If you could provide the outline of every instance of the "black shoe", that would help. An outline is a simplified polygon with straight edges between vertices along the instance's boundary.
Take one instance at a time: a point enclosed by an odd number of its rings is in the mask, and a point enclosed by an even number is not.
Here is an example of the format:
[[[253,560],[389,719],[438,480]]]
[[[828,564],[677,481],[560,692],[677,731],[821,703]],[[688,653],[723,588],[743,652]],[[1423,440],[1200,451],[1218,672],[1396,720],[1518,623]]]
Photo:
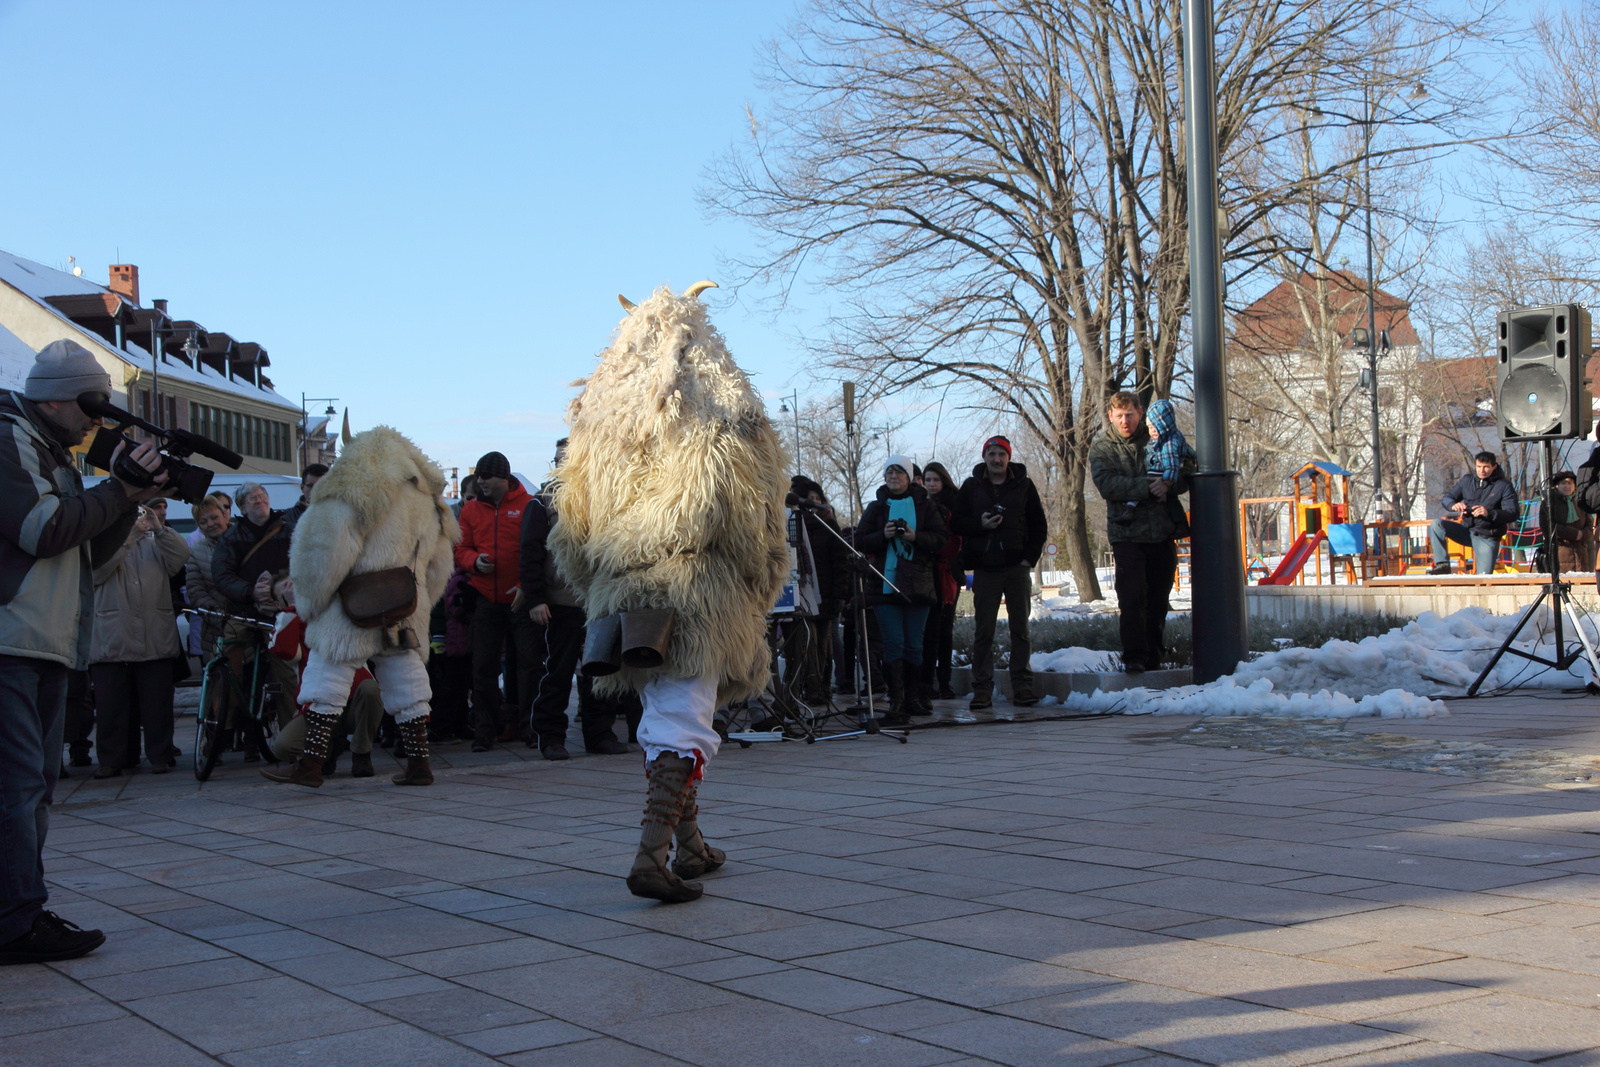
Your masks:
[[[73,753],[70,759],[70,766],[75,767],[85,767],[92,766],[93,762],[87,753]]]
[[[92,776],[95,779],[105,779],[120,776],[121,772],[119,768],[101,764],[95,771]]]
[[[0,946],[0,965],[58,961],[78,958],[101,946],[106,936],[99,930],[84,930],[49,911],[42,911],[34,920],[30,932]]]
[[[547,745],[540,745],[540,752],[545,760],[555,761],[568,760],[570,756],[564,745],[560,743],[552,743]]]
[[[1452,573],[1451,566],[1452,565],[1448,562],[1434,564],[1426,573],[1431,576],[1448,575]]]
[[[969,710],[985,710],[992,707],[992,697],[990,693],[981,693],[975,692],[973,695],[969,704]]]
[[[598,755],[617,755],[630,753],[630,749],[627,744],[612,738],[604,738],[594,744],[586,746],[586,750],[589,754]]]
[[[937,692],[937,698],[944,700],[955,699],[957,695],[953,690],[948,683],[941,683]]]
[[[1039,698],[1029,689],[1022,689],[1020,690],[1014,690],[1014,694],[1011,702],[1014,706],[1023,707],[1030,707],[1035,705],[1039,702]]]
[[[494,748],[495,742],[492,740],[475,739],[472,741],[471,751],[476,753],[489,751]]]
[[[1125,661],[1123,667],[1123,673],[1128,674],[1143,674],[1147,669],[1143,663],[1136,661]]]

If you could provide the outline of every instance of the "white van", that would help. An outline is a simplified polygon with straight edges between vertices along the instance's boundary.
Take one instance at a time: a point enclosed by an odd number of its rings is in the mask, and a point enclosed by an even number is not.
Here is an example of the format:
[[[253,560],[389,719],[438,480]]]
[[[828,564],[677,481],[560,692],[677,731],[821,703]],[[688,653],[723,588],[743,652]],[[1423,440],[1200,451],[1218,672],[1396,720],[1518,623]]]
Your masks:
[[[263,486],[268,493],[271,506],[275,511],[295,506],[300,496],[300,481],[298,477],[283,475],[253,474],[230,471],[219,471],[212,479],[210,492],[224,492],[236,502],[232,513],[236,516],[240,514],[237,504],[240,486],[248,482],[255,482]],[[196,529],[196,524],[191,515],[189,503],[171,499],[168,503],[168,525],[185,536]],[[106,480],[104,475],[84,476],[85,489]]]

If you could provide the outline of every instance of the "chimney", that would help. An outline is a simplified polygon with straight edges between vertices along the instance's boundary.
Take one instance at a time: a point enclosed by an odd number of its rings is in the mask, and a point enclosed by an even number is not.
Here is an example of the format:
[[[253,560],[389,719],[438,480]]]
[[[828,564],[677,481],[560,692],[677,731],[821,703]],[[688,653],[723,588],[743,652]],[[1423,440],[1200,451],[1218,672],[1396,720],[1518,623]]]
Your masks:
[[[128,264],[114,264],[109,267],[110,279],[108,288],[129,300],[135,305],[139,305],[139,292],[138,269],[136,265]]]
[[[152,299],[152,306],[155,310],[163,315],[168,313],[168,299]]]

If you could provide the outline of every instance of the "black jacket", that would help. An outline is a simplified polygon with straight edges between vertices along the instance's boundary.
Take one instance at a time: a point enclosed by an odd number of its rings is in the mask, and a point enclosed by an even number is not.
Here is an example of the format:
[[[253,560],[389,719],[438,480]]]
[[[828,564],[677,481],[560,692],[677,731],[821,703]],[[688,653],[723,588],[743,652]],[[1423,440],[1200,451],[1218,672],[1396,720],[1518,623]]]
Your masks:
[[[1575,546],[1583,543],[1586,530],[1590,524],[1590,517],[1578,503],[1576,495],[1564,498],[1552,491],[1551,499],[1540,502],[1539,525],[1541,531],[1552,530],[1556,543]],[[1571,517],[1565,505],[1570,500],[1577,513],[1575,522],[1570,523],[1565,520]],[[1556,512],[1561,518],[1552,521],[1550,503],[1556,503]]]
[[[519,541],[518,576],[526,607],[531,608],[541,604],[561,606],[576,606],[576,598],[560,573],[547,544],[549,535],[558,521],[557,513],[544,488],[534,496],[524,510]]]
[[[915,539],[912,559],[899,561],[893,584],[908,598],[884,593],[882,580],[870,573],[865,577],[869,604],[898,604],[933,605],[939,602],[934,570],[939,565],[938,554],[949,534],[940,508],[928,496],[923,487],[913,484],[907,490],[915,505]],[[887,539],[884,532],[889,515],[889,492],[886,486],[879,486],[876,499],[865,510],[854,532],[854,543],[862,553],[872,556],[874,565],[886,574]]]
[[[1488,479],[1480,479],[1474,471],[1465,475],[1450,489],[1443,494],[1442,501],[1447,510],[1446,517],[1484,536],[1498,538],[1504,535],[1509,525],[1519,519],[1519,506],[1514,487],[1497,466]],[[1456,513],[1448,510],[1458,501],[1467,503],[1467,511]],[[1488,513],[1482,517],[1471,515],[1471,508],[1482,505]]]
[[[839,539],[839,529],[831,515],[811,510],[804,510],[803,515],[816,573],[821,604],[819,614],[823,617],[833,616],[852,597],[850,559],[849,551]]]
[[[228,601],[230,613],[251,617],[257,616],[254,593],[255,582],[262,572],[275,574],[289,567],[289,552],[295,517],[290,510],[270,511],[264,524],[258,527],[242,515],[235,519],[218,541],[213,558],[213,576],[219,592]],[[249,555],[263,535],[281,520],[282,528],[253,555]],[[248,554],[248,562],[242,562]]]
[[[1577,483],[1573,498],[1583,510],[1592,514],[1600,514],[1600,445],[1596,445],[1592,450],[1587,460],[1575,471]]]
[[[1011,463],[1006,481],[996,486],[990,479],[985,465],[980,462],[958,492],[951,523],[952,531],[964,537],[963,562],[969,570],[998,570],[1019,564],[1034,567],[1048,538],[1048,522],[1038,493],[1022,464]],[[983,529],[982,516],[997,505],[1004,508],[1002,524],[995,530]]]

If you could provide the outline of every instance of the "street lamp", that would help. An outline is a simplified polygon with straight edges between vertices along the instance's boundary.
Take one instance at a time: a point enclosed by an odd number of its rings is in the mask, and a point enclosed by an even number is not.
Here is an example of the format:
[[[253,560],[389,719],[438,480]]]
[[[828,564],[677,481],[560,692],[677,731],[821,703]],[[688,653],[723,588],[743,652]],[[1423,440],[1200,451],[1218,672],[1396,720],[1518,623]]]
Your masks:
[[[308,397],[302,391],[302,420],[300,426],[299,464],[302,477],[307,464],[306,455],[306,445],[309,433],[309,421],[307,407],[307,402],[326,402],[328,406],[323,414],[331,417],[336,414],[336,410],[332,405],[341,398],[326,398]]]
[[[799,473],[800,459],[800,429],[798,395],[797,390],[786,397],[781,397],[780,413],[789,413],[793,411],[795,440],[794,460],[796,468],[796,473]],[[789,406],[792,400],[793,407]]]

